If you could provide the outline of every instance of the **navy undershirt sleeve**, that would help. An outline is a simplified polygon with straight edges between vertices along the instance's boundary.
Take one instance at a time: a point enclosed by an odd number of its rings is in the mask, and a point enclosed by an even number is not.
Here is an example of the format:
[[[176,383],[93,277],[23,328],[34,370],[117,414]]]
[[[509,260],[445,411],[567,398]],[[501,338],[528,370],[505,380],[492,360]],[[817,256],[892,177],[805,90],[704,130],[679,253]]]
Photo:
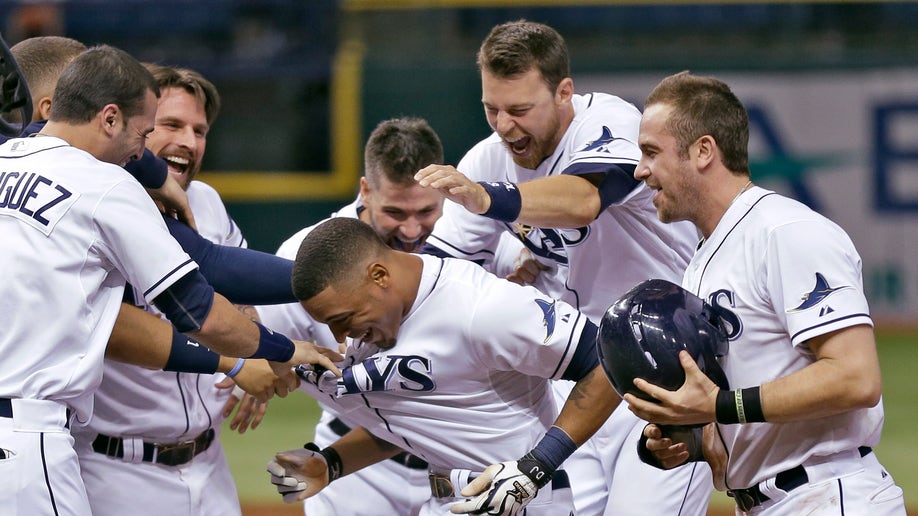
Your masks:
[[[214,289],[235,304],[261,305],[297,302],[292,290],[291,281],[293,262],[267,253],[250,249],[218,245],[201,236],[185,224],[170,217],[163,217],[170,232],[188,254],[198,263],[201,273]]]
[[[619,202],[629,195],[641,183],[633,177],[636,165],[629,164],[599,163],[580,163],[571,166],[564,170],[563,174],[576,175],[603,174],[603,178],[598,187],[601,205],[597,216],[609,206],[614,203]]]
[[[168,175],[168,169],[165,161],[155,155],[148,149],[144,149],[143,156],[139,159],[130,161],[123,167],[133,176],[146,188],[157,189],[161,187],[165,182]]]
[[[587,320],[580,337],[577,347],[570,363],[561,378],[567,380],[577,381],[581,379],[596,368],[599,364],[599,358],[596,346],[596,340],[598,329],[596,325],[591,321]]]
[[[200,330],[213,304],[214,296],[214,290],[196,268],[178,280],[152,300],[153,304],[162,312],[178,331],[183,333]]]

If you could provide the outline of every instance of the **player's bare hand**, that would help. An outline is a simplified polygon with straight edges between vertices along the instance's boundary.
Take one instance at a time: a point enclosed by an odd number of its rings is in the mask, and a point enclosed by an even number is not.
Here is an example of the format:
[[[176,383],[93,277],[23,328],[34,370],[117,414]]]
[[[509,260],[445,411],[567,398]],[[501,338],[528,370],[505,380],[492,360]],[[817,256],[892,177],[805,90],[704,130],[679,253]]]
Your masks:
[[[722,491],[726,491],[727,487],[725,481],[727,462],[727,455],[726,450],[716,424],[710,423],[703,428],[703,438],[702,449],[703,455],[712,470],[713,482],[715,489]]]
[[[233,414],[233,410],[237,408],[235,414],[230,422],[230,429],[243,434],[250,428],[254,430],[258,427],[263,418],[267,408],[267,402],[260,402],[253,396],[247,393],[234,383],[232,379],[226,378],[217,384],[217,388],[233,388],[232,393],[223,408],[222,413],[223,418],[227,419]]]
[[[550,268],[538,261],[528,249],[523,248],[520,253],[514,261],[514,272],[506,276],[506,280],[522,285],[533,284],[541,273]]]
[[[271,475],[271,481],[277,488],[285,503],[291,503],[303,500],[316,494],[329,483],[328,465],[325,459],[320,453],[306,449],[297,449],[277,453],[274,459],[268,463],[267,470]]]
[[[156,189],[146,189],[157,203],[163,213],[175,217],[187,225],[196,230],[195,221],[188,200],[186,192],[171,174],[167,174],[166,180],[160,188]]]
[[[491,197],[483,187],[469,178],[452,166],[446,165],[431,165],[421,169],[414,177],[421,186],[434,188],[440,191],[446,198],[463,206],[470,212],[478,214],[486,212],[491,205]]]
[[[687,425],[708,423],[715,421],[715,403],[719,387],[703,373],[687,351],[680,351],[679,356],[680,363],[685,371],[686,379],[683,385],[676,391],[670,391],[639,378],[634,380],[635,386],[660,402],[659,403],[643,400],[629,393],[622,398],[628,403],[628,408],[640,418],[652,423],[674,425]]]
[[[294,340],[295,350],[294,355],[286,363],[270,362],[272,368],[277,375],[283,378],[289,378],[289,374],[292,373],[292,368],[296,366],[305,364],[315,366],[330,371],[340,378],[342,372],[334,363],[342,361],[344,357],[333,350],[305,341],[300,341]],[[291,386],[290,390],[296,389],[298,383],[298,379],[296,384]],[[296,379],[295,373],[293,378]]]
[[[646,439],[645,445],[646,449],[650,452],[659,464],[665,469],[670,469],[686,462],[689,458],[689,454],[686,443],[674,440],[670,437],[664,435],[663,430],[657,425],[653,424],[649,424],[643,429],[643,434]]]

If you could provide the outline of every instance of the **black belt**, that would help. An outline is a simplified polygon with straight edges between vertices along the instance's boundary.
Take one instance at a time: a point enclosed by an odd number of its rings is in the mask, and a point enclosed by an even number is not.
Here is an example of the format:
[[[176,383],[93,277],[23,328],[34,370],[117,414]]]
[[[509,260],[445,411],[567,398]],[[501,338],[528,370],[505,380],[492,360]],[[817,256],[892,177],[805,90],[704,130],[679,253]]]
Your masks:
[[[748,488],[728,490],[726,494],[734,498],[739,509],[744,512],[748,512],[753,508],[771,499],[759,490],[757,485]],[[809,480],[806,472],[802,464],[795,467],[777,474],[775,478],[775,486],[783,491],[788,492],[802,485],[806,484]],[[863,446],[858,448],[859,456],[864,457],[873,451],[870,447]]]
[[[389,459],[411,469],[419,469],[426,470],[428,467],[428,463],[422,459],[408,452],[403,451]],[[343,436],[352,429],[345,423],[337,417],[328,422],[328,426],[337,436]]]
[[[431,472],[429,476],[431,495],[436,498],[453,498],[459,496],[455,491],[455,489],[448,475],[444,475]],[[560,470],[555,472],[551,480],[551,486],[552,490],[566,488],[570,488],[570,480],[565,470]],[[469,483],[477,477],[476,475],[469,477]]]
[[[176,466],[184,464],[190,461],[197,455],[206,451],[214,440],[215,434],[214,429],[208,429],[192,440],[173,444],[149,443],[143,442],[143,461],[170,466]],[[92,444],[93,450],[111,457],[120,458],[124,457],[123,439],[99,434]]]

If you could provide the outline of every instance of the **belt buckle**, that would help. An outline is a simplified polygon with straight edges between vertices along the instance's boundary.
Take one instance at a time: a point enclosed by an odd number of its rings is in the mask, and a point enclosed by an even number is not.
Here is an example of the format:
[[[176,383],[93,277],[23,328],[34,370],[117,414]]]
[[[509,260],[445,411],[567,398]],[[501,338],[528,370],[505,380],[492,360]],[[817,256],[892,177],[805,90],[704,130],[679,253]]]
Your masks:
[[[430,486],[432,495],[436,498],[450,498],[455,496],[455,490],[448,476],[433,473],[429,473],[429,478]]]
[[[747,512],[759,504],[757,499],[749,489],[740,489],[736,490],[728,490],[727,494],[734,499],[738,508],[743,512]]]
[[[182,465],[188,462],[194,457],[195,443],[193,440],[174,444],[157,444],[157,455],[155,459],[156,463],[172,466]]]

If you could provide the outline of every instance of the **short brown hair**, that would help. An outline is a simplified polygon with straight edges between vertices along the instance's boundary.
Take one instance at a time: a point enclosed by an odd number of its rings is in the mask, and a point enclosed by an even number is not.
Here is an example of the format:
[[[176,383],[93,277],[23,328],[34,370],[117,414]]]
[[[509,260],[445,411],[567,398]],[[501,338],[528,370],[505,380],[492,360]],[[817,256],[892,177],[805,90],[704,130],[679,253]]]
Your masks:
[[[570,76],[570,69],[568,51],[564,40],[556,30],[544,24],[522,20],[502,24],[493,28],[480,47],[477,59],[479,69],[500,78],[514,78],[527,72],[534,67],[538,70],[551,92],[555,92],[561,81]]]
[[[687,156],[689,147],[702,136],[709,135],[716,141],[723,157],[724,166],[735,173],[749,174],[748,150],[749,130],[748,114],[743,105],[731,90],[727,84],[713,77],[697,76],[690,74],[687,70],[665,78],[656,86],[646,99],[645,108],[653,104],[665,104],[673,107],[666,128],[679,144],[680,155]]]

